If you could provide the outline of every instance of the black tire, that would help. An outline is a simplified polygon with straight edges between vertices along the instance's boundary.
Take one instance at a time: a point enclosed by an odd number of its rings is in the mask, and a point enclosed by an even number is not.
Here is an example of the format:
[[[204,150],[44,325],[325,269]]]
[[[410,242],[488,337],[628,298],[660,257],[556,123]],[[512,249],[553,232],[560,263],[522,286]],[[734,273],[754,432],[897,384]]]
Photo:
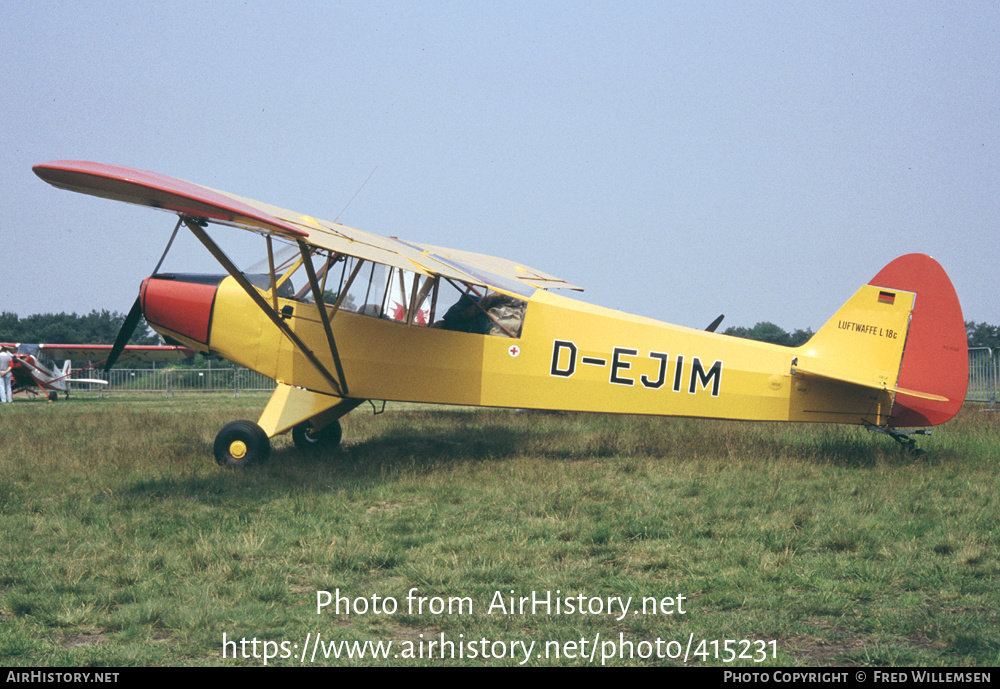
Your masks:
[[[58,400],[58,395],[55,391],[50,391],[47,395],[49,401],[53,401],[53,402]]]
[[[292,431],[293,442],[298,450],[312,454],[332,454],[338,450],[342,439],[342,428],[339,421],[334,421],[318,430],[313,429],[309,422],[302,423],[294,427]]]
[[[214,455],[218,465],[234,468],[243,468],[258,463],[266,461],[270,455],[271,447],[270,441],[265,433],[256,423],[246,420],[240,420],[231,422],[222,428],[217,435],[214,442]]]

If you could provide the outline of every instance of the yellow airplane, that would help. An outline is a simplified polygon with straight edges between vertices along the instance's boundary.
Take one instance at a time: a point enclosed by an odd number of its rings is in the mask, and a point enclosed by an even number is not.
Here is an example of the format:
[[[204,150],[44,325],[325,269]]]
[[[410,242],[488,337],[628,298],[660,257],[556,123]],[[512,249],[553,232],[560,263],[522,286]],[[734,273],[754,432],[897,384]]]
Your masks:
[[[410,401],[460,405],[755,420],[828,422],[866,425],[913,445],[907,428],[937,425],[953,417],[964,400],[968,377],[967,339],[958,298],[943,268],[931,257],[913,253],[894,260],[858,290],[806,344],[792,348],[731,337],[709,331],[677,326],[584,303],[551,292],[552,288],[580,289],[548,274],[508,260],[385,237],[303,215],[152,172],[90,162],[54,161],[33,167],[38,177],[58,188],[164,209],[180,216],[173,235],[183,225],[208,249],[226,273],[212,276],[158,272],[146,279],[119,339],[124,343],[139,315],[170,342],[226,358],[277,380],[277,387],[257,422],[236,420],[221,428],[214,443],[215,458],[223,466],[245,466],[268,457],[271,438],[291,430],[299,448],[334,448],[341,442],[340,418],[366,400]],[[248,274],[235,265],[206,230],[214,222],[261,234],[267,270]]]

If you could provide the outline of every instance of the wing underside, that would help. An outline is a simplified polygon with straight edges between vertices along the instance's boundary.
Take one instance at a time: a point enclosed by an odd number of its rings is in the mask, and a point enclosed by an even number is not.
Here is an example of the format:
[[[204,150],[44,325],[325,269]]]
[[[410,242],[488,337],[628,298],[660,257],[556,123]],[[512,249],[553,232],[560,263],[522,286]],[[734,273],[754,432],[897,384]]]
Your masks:
[[[111,352],[114,345],[40,344],[39,349],[40,355],[46,359],[52,360],[97,361],[107,359]],[[174,346],[144,345],[127,345],[120,356],[121,360],[148,362],[173,361],[180,360],[194,355],[194,351],[185,347]]]
[[[156,173],[124,167],[81,161],[54,161],[37,165],[33,169],[41,179],[59,188],[170,211],[185,217],[203,219],[289,240],[298,241],[326,250],[430,276],[434,275],[522,295],[529,294],[535,289],[564,288],[576,290],[580,288],[556,277],[514,262],[481,254],[413,243],[317,219],[278,207]]]

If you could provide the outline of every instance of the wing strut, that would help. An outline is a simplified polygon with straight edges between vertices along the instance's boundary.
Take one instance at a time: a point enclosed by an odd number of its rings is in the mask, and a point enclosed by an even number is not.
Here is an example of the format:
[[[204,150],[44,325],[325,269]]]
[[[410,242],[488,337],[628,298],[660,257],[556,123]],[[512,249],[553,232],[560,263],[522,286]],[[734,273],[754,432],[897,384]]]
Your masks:
[[[349,276],[347,281],[342,288],[335,303],[332,308],[333,315],[336,315],[355,280],[355,279],[365,262],[364,260],[359,259],[355,267]]]
[[[344,396],[348,394],[346,379],[331,328],[330,321],[323,298],[323,293],[318,281],[311,257],[309,247],[302,240],[297,241],[313,294],[321,322],[322,322]]]
[[[174,228],[163,253],[156,266],[152,274],[154,275],[158,274],[164,260],[169,251],[176,236],[182,221],[180,217]]]
[[[331,385],[338,396],[346,396],[346,391],[337,380],[270,306],[257,290],[210,237],[198,223],[197,218],[183,217],[183,222],[236,281],[262,311],[325,378]]]
[[[277,281],[275,273],[274,255],[271,235],[265,235],[267,252],[269,272],[270,287],[272,295],[272,306],[274,311],[278,311],[277,292]]]

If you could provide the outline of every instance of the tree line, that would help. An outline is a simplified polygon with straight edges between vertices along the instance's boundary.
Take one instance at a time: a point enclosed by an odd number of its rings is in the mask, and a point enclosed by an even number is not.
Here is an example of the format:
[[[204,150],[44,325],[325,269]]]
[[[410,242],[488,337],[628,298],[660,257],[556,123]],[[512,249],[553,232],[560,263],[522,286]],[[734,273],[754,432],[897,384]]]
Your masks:
[[[0,341],[19,343],[81,344],[113,344],[126,317],[125,314],[104,310],[100,311],[95,310],[82,316],[75,313],[35,314],[21,318],[11,312],[0,312]],[[159,344],[159,337],[150,331],[143,319],[130,340],[130,344]]]
[[[811,329],[797,330],[789,333],[773,323],[767,322],[759,322],[753,328],[737,327],[730,327],[725,330],[723,334],[787,346],[798,346],[808,341],[814,333]],[[989,347],[995,350],[1000,350],[1000,326],[993,325],[983,322],[965,321],[968,347]]]
[[[969,347],[990,347],[995,351],[1000,349],[1000,326],[992,325],[982,322],[978,323],[967,320],[966,325]]]
[[[125,318],[124,314],[105,310],[99,311],[95,310],[81,316],[75,313],[36,314],[20,318],[12,312],[0,312],[0,341],[13,342],[68,344],[113,344]],[[751,328],[739,326],[727,328],[723,334],[786,346],[797,346],[805,343],[815,333],[810,329],[797,329],[790,333],[771,322],[759,322]],[[969,347],[989,347],[1000,351],[1000,327],[983,322],[966,321],[966,326]],[[159,344],[159,337],[146,326],[145,321],[141,321],[129,343],[136,344]]]

